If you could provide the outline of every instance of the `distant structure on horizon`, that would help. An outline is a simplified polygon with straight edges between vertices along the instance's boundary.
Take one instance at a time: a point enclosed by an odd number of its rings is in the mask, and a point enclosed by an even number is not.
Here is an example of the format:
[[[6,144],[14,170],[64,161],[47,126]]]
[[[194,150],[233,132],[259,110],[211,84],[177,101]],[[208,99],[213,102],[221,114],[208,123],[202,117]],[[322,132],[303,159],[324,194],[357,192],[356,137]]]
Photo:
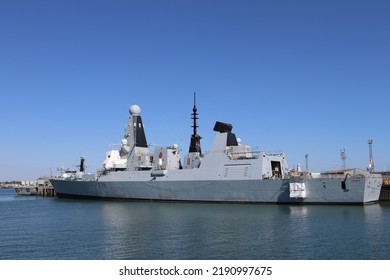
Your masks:
[[[305,166],[306,164],[305,168],[306,166],[306,171],[309,171],[308,162],[308,158],[309,154],[305,154]]]
[[[340,154],[342,163],[342,169],[345,170],[346,168],[346,157],[347,159],[345,148],[344,148],[340,150]]]

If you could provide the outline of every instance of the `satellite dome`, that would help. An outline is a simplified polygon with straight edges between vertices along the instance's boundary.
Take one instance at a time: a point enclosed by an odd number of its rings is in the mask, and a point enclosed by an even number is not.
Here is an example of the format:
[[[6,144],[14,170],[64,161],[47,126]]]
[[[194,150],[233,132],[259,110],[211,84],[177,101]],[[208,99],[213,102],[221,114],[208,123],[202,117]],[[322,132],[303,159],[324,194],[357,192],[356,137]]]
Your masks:
[[[141,108],[137,105],[132,105],[129,110],[130,114],[133,115],[140,115],[141,111]]]

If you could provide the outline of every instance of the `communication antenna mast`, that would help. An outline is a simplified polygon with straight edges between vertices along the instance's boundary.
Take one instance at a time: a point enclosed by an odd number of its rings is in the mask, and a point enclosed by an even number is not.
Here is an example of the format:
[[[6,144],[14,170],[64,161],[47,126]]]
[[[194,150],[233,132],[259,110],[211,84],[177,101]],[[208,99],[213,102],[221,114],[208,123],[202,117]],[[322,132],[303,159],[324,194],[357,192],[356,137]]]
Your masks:
[[[194,103],[192,117],[193,123],[192,127],[193,129],[193,133],[191,136],[190,146],[189,151],[191,153],[200,153],[201,155],[201,148],[200,141],[202,137],[198,134],[197,129],[198,128],[197,121],[199,119],[197,111],[196,102],[196,94],[194,91]]]
[[[368,171],[370,172],[374,172],[374,166],[373,157],[372,148],[373,140],[371,139],[368,140],[369,148],[369,162]]]
[[[340,150],[340,154],[342,163],[342,169],[344,169],[345,171],[346,167],[346,157],[347,159],[345,148],[344,148]]]

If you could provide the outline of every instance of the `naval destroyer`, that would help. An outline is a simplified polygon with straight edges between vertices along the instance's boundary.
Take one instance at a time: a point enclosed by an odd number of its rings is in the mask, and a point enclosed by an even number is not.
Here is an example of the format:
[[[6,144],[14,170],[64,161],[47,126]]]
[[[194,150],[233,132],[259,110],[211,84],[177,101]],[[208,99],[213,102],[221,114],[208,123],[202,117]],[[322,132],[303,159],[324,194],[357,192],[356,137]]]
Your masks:
[[[214,142],[209,152],[201,153],[201,137],[197,130],[198,114],[194,95],[194,105],[192,115],[193,120],[189,151],[182,161],[178,145],[154,147],[153,151],[149,151],[141,115],[141,108],[137,105],[132,105],[129,110],[130,114],[125,129],[125,133],[118,150],[107,151],[102,170],[92,177],[85,178],[82,172],[77,175],[60,179],[52,179],[51,183],[59,197],[129,200],[160,201],[223,202],[228,203],[277,203],[300,204],[364,204],[378,202],[383,176],[359,169],[339,170],[319,173],[301,172],[289,168],[284,153],[270,153],[253,150],[251,146],[243,145],[232,131],[233,125],[217,121],[214,127],[216,133]]]

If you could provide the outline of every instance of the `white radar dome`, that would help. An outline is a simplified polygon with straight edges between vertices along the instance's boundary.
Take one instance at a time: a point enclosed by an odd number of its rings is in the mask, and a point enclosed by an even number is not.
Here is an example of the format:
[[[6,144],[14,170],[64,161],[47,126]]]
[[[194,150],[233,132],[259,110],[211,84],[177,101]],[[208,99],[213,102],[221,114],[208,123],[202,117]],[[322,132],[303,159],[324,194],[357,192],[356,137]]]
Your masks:
[[[132,105],[129,110],[130,114],[133,115],[140,115],[141,111],[141,108],[137,105]]]

